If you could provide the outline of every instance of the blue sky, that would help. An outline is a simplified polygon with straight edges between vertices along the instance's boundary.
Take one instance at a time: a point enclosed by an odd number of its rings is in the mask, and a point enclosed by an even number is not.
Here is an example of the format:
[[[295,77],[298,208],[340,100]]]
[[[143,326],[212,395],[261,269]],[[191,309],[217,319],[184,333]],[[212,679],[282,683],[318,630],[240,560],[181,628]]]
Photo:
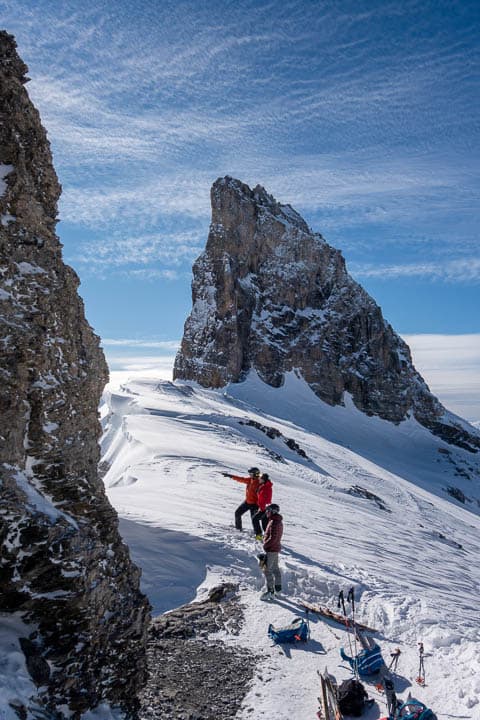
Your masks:
[[[127,354],[141,350],[170,355],[190,308],[191,263],[205,246],[210,216],[209,189],[215,178],[228,174],[252,185],[261,184],[281,202],[290,202],[331,244],[342,249],[350,272],[374,297],[395,329],[402,334],[473,335],[480,333],[480,244],[478,238],[479,99],[478,72],[480,4],[466,0],[338,1],[238,0],[174,1],[72,0],[0,0],[2,26],[17,37],[19,52],[30,67],[29,92],[48,131],[63,192],[58,230],[67,260],[78,272],[89,321],[104,340],[107,351]]]

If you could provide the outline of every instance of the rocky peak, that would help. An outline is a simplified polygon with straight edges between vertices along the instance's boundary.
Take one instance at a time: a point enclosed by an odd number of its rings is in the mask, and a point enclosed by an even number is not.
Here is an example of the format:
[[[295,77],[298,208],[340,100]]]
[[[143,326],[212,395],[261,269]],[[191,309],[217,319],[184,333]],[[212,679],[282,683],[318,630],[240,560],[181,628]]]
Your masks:
[[[27,704],[14,704],[20,717],[79,718],[81,713],[105,701],[131,714],[135,712],[136,696],[145,676],[145,643],[149,604],[139,590],[139,573],[118,533],[118,519],[107,499],[97,472],[100,428],[97,407],[108,373],[98,339],[85,319],[83,304],[77,292],[79,281],[74,271],[63,263],[60,243],[55,231],[60,187],[52,163],[50,147],[40,119],[25,90],[27,68],[18,56],[13,36],[0,31],[0,291],[1,397],[0,536],[1,622],[20,627],[17,645],[35,687]],[[0,702],[15,698],[15,690]]]
[[[307,233],[311,232],[302,217],[289,205],[282,205],[259,184],[252,190],[245,184],[233,178],[227,176],[217,180],[212,187],[211,193],[212,211],[212,224],[221,223],[229,217],[234,220],[230,213],[241,206],[248,213],[247,207],[256,214],[266,222],[269,216],[273,216],[278,222],[294,226]]]
[[[348,274],[342,254],[326,243],[320,234],[312,232],[299,214],[288,205],[281,205],[259,185],[253,190],[240,181],[227,177],[216,180],[211,191],[212,221],[205,251],[194,264],[192,288],[193,307],[185,326],[181,347],[175,361],[174,378],[196,381],[204,387],[221,387],[230,382],[241,382],[250,370],[255,370],[266,384],[280,387],[286,372],[294,371],[302,376],[319,398],[331,405],[342,404],[346,392],[351,395],[356,406],[366,413],[398,423],[411,414],[434,432],[473,451],[480,447],[480,436],[459,420],[455,421],[432,394],[413,365],[409,348],[384,319],[378,305]]]

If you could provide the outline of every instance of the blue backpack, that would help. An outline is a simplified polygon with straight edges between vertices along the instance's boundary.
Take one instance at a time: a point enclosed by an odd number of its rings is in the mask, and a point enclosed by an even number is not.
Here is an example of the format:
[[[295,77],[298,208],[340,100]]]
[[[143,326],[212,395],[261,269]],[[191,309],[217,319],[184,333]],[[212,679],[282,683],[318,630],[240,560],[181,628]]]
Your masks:
[[[282,628],[275,628],[271,623],[268,628],[268,636],[276,643],[286,643],[300,641],[306,642],[309,637],[309,630],[308,623],[303,619],[298,617],[294,619],[290,625]]]
[[[390,720],[437,720],[436,715],[421,702],[409,696],[407,700],[397,707],[395,714]]]
[[[340,653],[343,660],[348,662],[353,670],[356,670],[360,676],[365,676],[373,674],[379,671],[384,664],[380,648],[376,643],[371,649],[364,649],[354,658],[347,656],[343,648],[340,649]]]

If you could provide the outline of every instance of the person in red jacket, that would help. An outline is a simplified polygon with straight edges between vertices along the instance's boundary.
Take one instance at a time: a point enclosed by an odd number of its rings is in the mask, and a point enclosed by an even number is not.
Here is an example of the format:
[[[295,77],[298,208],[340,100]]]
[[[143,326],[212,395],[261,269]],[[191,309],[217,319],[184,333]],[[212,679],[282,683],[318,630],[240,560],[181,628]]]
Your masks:
[[[246,485],[245,500],[235,511],[235,528],[242,531],[242,515],[249,510],[253,521],[253,516],[258,512],[257,497],[257,492],[260,480],[260,471],[257,467],[253,467],[248,470],[249,476],[245,477],[238,476],[227,473],[222,473],[223,475]]]
[[[280,513],[280,509],[278,505],[273,503],[266,506],[266,514],[268,522],[263,539],[263,547],[266,554],[263,571],[265,575],[267,586],[266,592],[262,594],[261,599],[269,601],[274,599],[275,593],[280,593],[282,588],[281,583],[281,573],[279,567],[279,555],[281,548],[281,540],[283,533],[283,519]]]
[[[257,500],[258,510],[252,519],[255,535],[257,540],[262,540],[262,528],[265,532],[268,522],[266,516],[265,510],[272,500],[272,491],[273,485],[267,473],[263,473],[261,476],[257,492]]]

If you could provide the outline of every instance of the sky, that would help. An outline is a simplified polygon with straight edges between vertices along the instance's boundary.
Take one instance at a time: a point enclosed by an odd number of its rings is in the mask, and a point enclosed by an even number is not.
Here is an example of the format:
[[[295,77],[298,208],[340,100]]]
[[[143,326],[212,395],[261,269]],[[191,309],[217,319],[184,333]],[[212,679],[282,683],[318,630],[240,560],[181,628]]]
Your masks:
[[[148,342],[148,355],[167,356],[181,337],[190,306],[191,264],[205,246],[210,218],[209,189],[216,178],[229,174],[253,186],[260,183],[281,202],[290,204],[331,244],[343,251],[350,272],[380,304],[388,321],[403,335],[442,338],[455,349],[452,336],[479,338],[480,246],[478,239],[479,97],[478,74],[480,7],[474,0],[335,1],[241,0],[174,1],[74,0],[0,0],[1,25],[16,36],[20,54],[30,68],[29,94],[40,112],[52,146],[55,166],[63,188],[58,229],[66,261],[78,271],[88,319],[102,338],[109,359],[133,356]]]

